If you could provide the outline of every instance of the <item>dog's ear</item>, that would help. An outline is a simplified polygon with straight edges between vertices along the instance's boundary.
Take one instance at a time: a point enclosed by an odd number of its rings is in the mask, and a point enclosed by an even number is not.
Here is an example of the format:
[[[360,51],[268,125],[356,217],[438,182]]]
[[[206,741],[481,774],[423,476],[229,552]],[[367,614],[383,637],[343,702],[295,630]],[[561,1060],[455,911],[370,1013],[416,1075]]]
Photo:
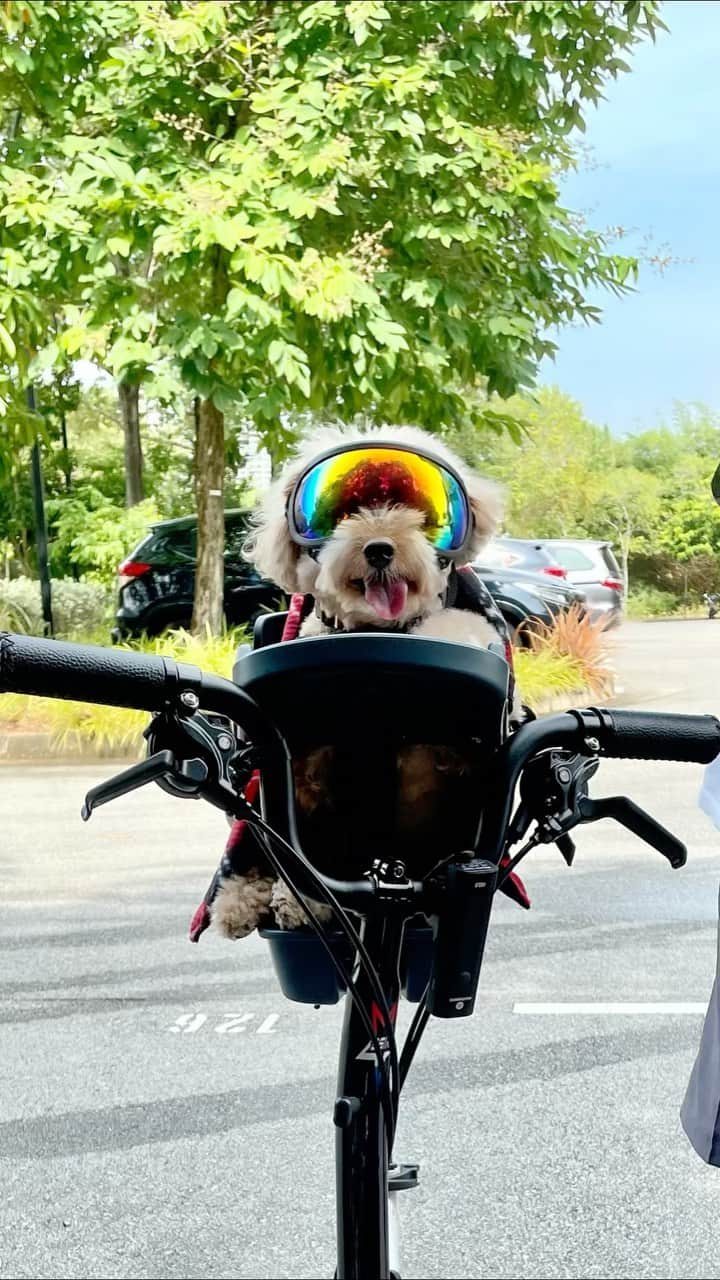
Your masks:
[[[504,508],[503,493],[499,486],[490,481],[477,477],[467,478],[466,484],[470,506],[474,522],[474,529],[469,548],[469,555],[472,560],[495,534],[502,519]]]
[[[242,550],[245,558],[254,565],[260,574],[274,582],[286,592],[293,593],[299,590],[297,570],[301,549],[290,537],[286,513],[287,502],[297,476],[297,466],[292,466],[270,488],[263,498],[251,521],[250,532]]]

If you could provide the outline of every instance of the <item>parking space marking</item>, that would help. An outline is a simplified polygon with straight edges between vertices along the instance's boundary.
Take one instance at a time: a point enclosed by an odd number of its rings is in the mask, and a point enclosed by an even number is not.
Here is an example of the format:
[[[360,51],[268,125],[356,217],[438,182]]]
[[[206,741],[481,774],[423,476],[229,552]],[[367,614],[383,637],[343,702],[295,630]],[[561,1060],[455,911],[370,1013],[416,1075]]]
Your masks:
[[[513,1013],[527,1016],[550,1015],[572,1015],[576,1016],[595,1015],[645,1015],[649,1014],[662,1015],[687,1015],[704,1014],[707,1009],[707,1002],[686,1001],[586,1001],[582,1002],[514,1002]]]
[[[172,1033],[195,1034],[204,1027],[218,1034],[235,1035],[249,1030],[254,1034],[274,1034],[280,1015],[274,1013],[265,1016],[259,1026],[249,1026],[259,1015],[253,1012],[235,1013],[228,1012],[210,1019],[208,1014],[200,1011],[181,1013],[167,1029]]]

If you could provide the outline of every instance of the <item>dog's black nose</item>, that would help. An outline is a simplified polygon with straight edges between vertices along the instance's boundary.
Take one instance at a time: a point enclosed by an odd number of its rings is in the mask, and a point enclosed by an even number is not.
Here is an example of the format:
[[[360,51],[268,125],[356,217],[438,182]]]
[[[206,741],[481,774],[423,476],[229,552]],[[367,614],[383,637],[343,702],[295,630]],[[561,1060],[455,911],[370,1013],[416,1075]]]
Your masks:
[[[379,540],[374,540],[366,543],[363,549],[366,558],[370,566],[378,570],[386,568],[393,558],[395,550],[393,544],[387,541]]]

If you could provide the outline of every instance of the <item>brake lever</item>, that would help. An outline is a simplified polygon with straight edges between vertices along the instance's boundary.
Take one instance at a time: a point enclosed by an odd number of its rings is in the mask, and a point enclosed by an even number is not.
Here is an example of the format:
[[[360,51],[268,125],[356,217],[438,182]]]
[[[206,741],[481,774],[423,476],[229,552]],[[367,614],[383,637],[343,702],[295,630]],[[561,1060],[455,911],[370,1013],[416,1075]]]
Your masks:
[[[537,829],[532,840],[513,861],[513,865],[531,848],[541,843],[556,843],[567,864],[572,865],[576,846],[568,833],[576,826],[606,818],[613,819],[662,854],[675,869],[686,865],[687,849],[679,839],[628,798],[619,796],[593,800],[588,793],[588,783],[600,764],[597,758],[554,752],[539,760],[521,783],[521,802],[511,827],[511,835],[515,840],[525,834],[532,819],[537,821]]]
[[[179,777],[198,788],[207,779],[208,771],[206,764],[199,758],[188,759],[179,764],[174,753],[168,749],[155,753],[146,759],[96,786],[87,792],[81,811],[82,821],[88,821],[95,809],[135,790],[148,783],[169,777]]]
[[[685,865],[687,858],[687,848],[681,841],[646,812],[629,799],[622,796],[609,797],[596,800],[591,799],[587,796],[580,796],[578,804],[581,822],[591,822],[605,818],[613,819],[658,851],[668,860],[673,868],[677,869]]]
[[[568,866],[572,865],[577,847],[568,833],[581,820],[578,816],[580,798],[587,795],[588,782],[600,766],[597,758],[563,752],[552,752],[544,757],[540,757],[526,773],[520,783],[520,802],[511,824],[508,844],[516,843],[526,835],[532,822],[537,822],[536,833],[521,855],[517,855],[512,864],[538,843],[555,843]]]

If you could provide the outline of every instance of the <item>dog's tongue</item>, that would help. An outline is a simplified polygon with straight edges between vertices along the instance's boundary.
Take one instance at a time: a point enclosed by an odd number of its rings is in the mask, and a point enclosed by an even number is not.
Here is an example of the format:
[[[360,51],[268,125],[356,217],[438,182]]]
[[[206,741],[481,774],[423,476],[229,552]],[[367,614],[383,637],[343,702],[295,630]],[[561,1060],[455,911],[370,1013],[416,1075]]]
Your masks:
[[[407,583],[401,579],[374,583],[366,585],[365,598],[381,619],[386,620],[393,620],[398,618],[404,609],[407,598],[408,590]]]

